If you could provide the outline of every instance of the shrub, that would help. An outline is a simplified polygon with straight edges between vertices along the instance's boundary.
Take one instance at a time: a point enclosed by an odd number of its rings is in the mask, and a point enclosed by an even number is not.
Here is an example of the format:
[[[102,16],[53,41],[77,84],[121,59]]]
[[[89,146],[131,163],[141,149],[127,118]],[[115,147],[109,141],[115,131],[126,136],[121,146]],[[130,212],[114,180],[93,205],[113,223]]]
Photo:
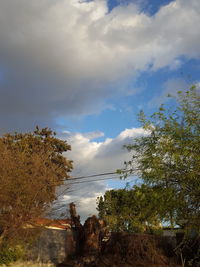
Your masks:
[[[25,252],[25,251],[23,247],[18,245],[19,246],[11,247],[7,245],[3,245],[5,246],[1,247],[0,254],[0,266],[4,265],[8,265],[12,262],[14,262],[23,257]]]

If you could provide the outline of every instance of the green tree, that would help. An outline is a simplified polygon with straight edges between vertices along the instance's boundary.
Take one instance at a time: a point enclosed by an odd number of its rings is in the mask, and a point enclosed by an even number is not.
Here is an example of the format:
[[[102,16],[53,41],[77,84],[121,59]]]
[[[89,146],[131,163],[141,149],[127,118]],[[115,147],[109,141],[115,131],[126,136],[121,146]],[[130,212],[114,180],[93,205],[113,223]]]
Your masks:
[[[48,127],[40,130],[37,126],[36,129],[33,133],[15,134],[6,134],[0,138],[0,224],[0,237],[1,243],[11,240],[12,244],[16,240],[23,239],[23,235],[19,234],[26,224],[31,223],[34,219],[43,215],[47,210],[49,206],[56,198],[56,186],[63,184],[64,180],[67,179],[72,168],[72,162],[64,157],[62,153],[66,151],[70,150],[70,146],[66,142],[55,137],[55,134]]]
[[[99,197],[97,200],[97,209],[99,213],[99,217],[105,220],[113,231],[143,232],[150,232],[153,230],[160,228],[161,224],[164,220],[168,220],[168,214],[165,209],[165,201],[166,197],[171,197],[172,192],[169,190],[163,190],[163,188],[158,186],[151,187],[143,184],[144,185],[138,186],[135,185],[132,189],[123,189],[106,191],[104,197]]]
[[[171,190],[171,198],[166,198],[165,207],[170,215],[170,220],[172,225],[177,224],[192,228],[199,228],[200,214],[200,97],[199,90],[194,86],[186,92],[178,92],[178,96],[176,97],[177,105],[175,110],[167,109],[162,104],[158,112],[155,112],[149,119],[141,112],[139,118],[144,128],[148,133],[146,136],[135,139],[133,144],[127,146],[128,150],[132,151],[132,159],[126,163],[126,169],[120,172],[126,176],[135,172],[136,166],[139,170],[139,177],[147,184],[151,186],[159,186],[166,190]]]

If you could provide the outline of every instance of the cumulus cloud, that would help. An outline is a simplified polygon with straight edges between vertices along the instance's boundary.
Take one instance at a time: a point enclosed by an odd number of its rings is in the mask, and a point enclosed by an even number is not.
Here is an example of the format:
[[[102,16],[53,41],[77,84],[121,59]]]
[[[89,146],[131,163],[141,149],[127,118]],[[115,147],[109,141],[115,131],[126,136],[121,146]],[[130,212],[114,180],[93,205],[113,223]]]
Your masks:
[[[74,160],[74,170],[72,174],[73,177],[90,175],[110,172],[114,172],[118,169],[124,167],[124,161],[130,159],[131,155],[127,150],[123,148],[124,145],[132,143],[134,138],[147,134],[143,128],[133,128],[131,129],[127,129],[123,131],[115,138],[108,138],[100,142],[92,140],[94,138],[101,137],[103,134],[99,132],[89,133],[84,134],[78,133],[64,133],[63,138],[68,140],[72,147],[72,151],[65,155]],[[62,204],[66,210],[66,204],[73,201],[77,203],[78,211],[83,218],[96,213],[96,198],[104,193],[109,187],[106,181],[100,179],[115,177],[116,187],[119,182],[119,176],[113,175],[106,175],[108,176],[90,177],[86,179],[67,182],[64,187],[59,188],[58,193],[60,197],[57,204],[63,210]],[[129,180],[120,183],[124,186]],[[100,181],[91,182],[94,178]],[[67,184],[70,189],[65,189]]]
[[[137,4],[121,5],[108,12],[107,0],[86,1],[72,0],[59,0],[55,1],[41,0],[28,1],[24,0],[0,0],[0,6],[0,98],[0,122],[2,130],[20,130],[24,128],[32,128],[34,124],[55,126],[55,119],[60,116],[81,115],[97,112],[107,107],[106,100],[116,95],[127,93],[126,89],[120,90],[114,86],[118,80],[134,76],[137,72],[151,68],[155,71],[160,68],[168,66],[172,68],[180,64],[179,57],[183,55],[189,58],[200,58],[200,35],[195,26],[200,24],[200,0],[176,0],[163,7],[153,16],[143,13]]]
[[[75,175],[86,175],[104,172],[108,172],[115,171],[120,168],[123,168],[124,161],[128,160],[130,154],[123,145],[132,143],[134,138],[144,135],[145,133],[144,129],[140,128],[133,128],[131,129],[126,129],[119,134],[116,138],[106,138],[103,142],[93,141],[93,138],[96,138],[97,136],[101,137],[103,134],[99,132],[89,133],[90,134],[74,133],[67,133],[66,137],[68,141],[72,147],[72,151],[68,153],[70,157],[74,162],[74,169]]]

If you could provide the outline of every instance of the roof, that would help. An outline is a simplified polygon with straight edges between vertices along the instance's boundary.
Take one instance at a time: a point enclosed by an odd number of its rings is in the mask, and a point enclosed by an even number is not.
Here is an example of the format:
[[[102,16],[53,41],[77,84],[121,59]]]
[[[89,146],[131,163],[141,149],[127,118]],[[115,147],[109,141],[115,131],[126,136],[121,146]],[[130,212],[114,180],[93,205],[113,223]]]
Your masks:
[[[71,220],[69,219],[57,219],[41,218],[37,218],[34,223],[35,224],[38,226],[42,226],[46,228],[55,229],[64,230],[71,229]]]

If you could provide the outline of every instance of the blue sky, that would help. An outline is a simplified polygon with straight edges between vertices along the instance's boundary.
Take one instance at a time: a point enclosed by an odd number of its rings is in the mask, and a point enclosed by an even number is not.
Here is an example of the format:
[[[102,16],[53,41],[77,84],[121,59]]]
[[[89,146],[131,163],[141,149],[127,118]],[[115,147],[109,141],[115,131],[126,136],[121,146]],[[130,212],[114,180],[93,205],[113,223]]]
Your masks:
[[[159,105],[163,104],[169,105],[167,96],[168,92],[172,92],[172,95],[176,95],[176,91],[188,89],[191,85],[199,80],[200,61],[197,59],[186,59],[182,58],[181,66],[172,70],[167,67],[156,71],[145,71],[140,73],[137,78],[127,84],[127,88],[135,88],[140,89],[131,95],[116,97],[114,96],[108,100],[108,108],[95,114],[91,114],[80,118],[76,117],[70,120],[62,118],[58,118],[58,127],[71,130],[72,132],[80,131],[84,133],[98,130],[104,133],[104,137],[98,137],[98,140],[105,140],[106,137],[114,138],[122,131],[127,128],[138,127],[140,126],[137,117],[140,110],[144,110],[147,115],[151,114],[158,109]],[[165,88],[168,82],[170,87],[170,80],[172,84],[172,88]],[[121,81],[118,85],[121,86]],[[174,84],[176,88],[173,88]]]
[[[169,3],[173,1],[171,0],[136,0],[109,0],[108,2],[108,6],[110,11],[114,8],[120,5],[127,5],[130,3],[135,3],[139,5],[141,11],[145,12],[151,15],[154,15],[159,9],[161,7],[168,4]]]
[[[74,176],[113,171],[123,166],[123,162],[131,156],[123,149],[123,145],[132,141],[134,137],[140,136],[144,133],[137,120],[137,114],[142,109],[148,114],[152,114],[161,103],[172,105],[165,96],[170,93],[175,95],[177,90],[185,90],[193,83],[199,83],[200,58],[200,4],[199,0],[99,0],[92,1],[64,0],[45,1],[1,0],[0,8],[0,133],[32,131],[36,125],[43,127],[50,127],[57,132],[59,137],[66,139],[72,145],[72,152],[66,155],[74,160]],[[73,195],[64,195],[63,202],[71,201],[73,196],[78,201],[81,213],[85,216],[95,211],[95,198],[110,188],[124,186],[126,182],[100,182],[81,186],[76,186]],[[83,208],[88,206],[90,211]]]

